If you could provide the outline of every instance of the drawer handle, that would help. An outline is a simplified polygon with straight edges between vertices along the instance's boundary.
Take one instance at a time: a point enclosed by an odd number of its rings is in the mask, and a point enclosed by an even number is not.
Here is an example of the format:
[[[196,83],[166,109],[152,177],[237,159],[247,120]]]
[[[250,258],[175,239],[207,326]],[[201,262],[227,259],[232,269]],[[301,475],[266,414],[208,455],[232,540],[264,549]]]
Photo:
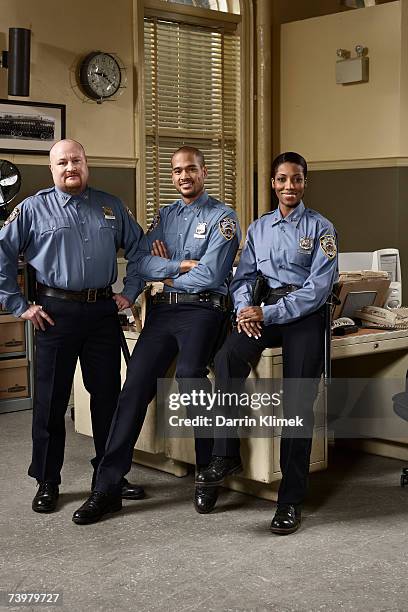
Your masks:
[[[23,341],[11,340],[13,341],[5,342],[4,345],[6,347],[12,347],[21,346],[23,345]]]
[[[380,348],[378,347],[380,346],[379,343],[375,343],[374,345],[374,349]]]

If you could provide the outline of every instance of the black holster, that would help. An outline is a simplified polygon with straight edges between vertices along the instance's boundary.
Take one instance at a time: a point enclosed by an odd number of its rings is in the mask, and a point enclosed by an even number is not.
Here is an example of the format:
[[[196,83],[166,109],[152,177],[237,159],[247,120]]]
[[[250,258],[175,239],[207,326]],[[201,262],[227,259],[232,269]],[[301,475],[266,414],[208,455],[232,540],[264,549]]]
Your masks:
[[[262,274],[258,272],[253,288],[252,293],[252,305],[256,306],[260,306],[262,302],[266,299],[269,293],[269,287],[267,282],[265,278]]]

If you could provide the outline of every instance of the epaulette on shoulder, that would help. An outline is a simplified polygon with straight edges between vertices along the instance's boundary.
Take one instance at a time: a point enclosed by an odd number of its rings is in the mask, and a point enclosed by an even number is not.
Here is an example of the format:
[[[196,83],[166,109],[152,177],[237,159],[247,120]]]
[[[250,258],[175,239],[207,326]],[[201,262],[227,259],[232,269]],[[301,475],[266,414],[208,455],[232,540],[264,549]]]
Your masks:
[[[164,211],[169,210],[177,206],[179,201],[180,200],[176,200],[172,202],[171,203],[159,206],[158,213],[162,213]]]
[[[272,214],[276,212],[277,209],[273,209],[273,210],[263,213],[259,218],[261,218]]]
[[[177,201],[164,205],[160,206],[154,213],[154,218],[157,219],[165,220],[170,213],[170,211],[174,209],[177,205]]]
[[[51,187],[39,190],[40,191],[36,192],[35,196],[40,195],[46,194],[51,192],[55,190],[55,186],[53,186]]]
[[[110,193],[93,187],[89,187],[89,189],[92,193],[93,191],[95,195],[99,195],[99,197],[107,197],[113,200],[121,202],[120,198]]]
[[[215,206],[212,212],[213,212],[212,218],[215,220],[227,219],[228,218],[234,219],[238,219],[236,211],[232,208],[224,204],[220,203],[220,206]]]
[[[305,213],[309,214],[311,216],[321,220],[330,223],[326,217],[319,212],[313,209],[309,208],[305,208]]]
[[[305,208],[305,212],[309,214],[311,216],[313,216],[317,218],[326,219],[323,214],[318,211],[315,210],[310,208]]]
[[[305,208],[305,213],[309,216],[317,220],[325,221],[326,220],[324,216],[316,210],[308,208]]]
[[[226,204],[216,198],[212,196],[209,196],[208,199],[208,204],[212,205],[211,206],[219,208],[219,207],[224,209],[229,208]]]

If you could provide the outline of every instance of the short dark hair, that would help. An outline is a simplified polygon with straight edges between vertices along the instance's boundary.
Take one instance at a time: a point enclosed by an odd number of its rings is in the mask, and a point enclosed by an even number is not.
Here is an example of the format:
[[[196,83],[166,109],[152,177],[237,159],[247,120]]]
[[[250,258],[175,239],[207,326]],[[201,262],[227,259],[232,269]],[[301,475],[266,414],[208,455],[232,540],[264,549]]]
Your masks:
[[[171,160],[171,165],[175,155],[181,152],[190,153],[194,154],[197,158],[202,168],[203,167],[205,166],[205,161],[203,152],[197,148],[192,146],[187,145],[183,145],[175,151],[172,155]]]
[[[282,164],[286,162],[293,163],[298,165],[302,167],[304,176],[306,179],[308,170],[307,167],[307,163],[305,159],[299,154],[295,152],[286,152],[277,156],[272,163],[272,178],[275,178],[278,168]]]

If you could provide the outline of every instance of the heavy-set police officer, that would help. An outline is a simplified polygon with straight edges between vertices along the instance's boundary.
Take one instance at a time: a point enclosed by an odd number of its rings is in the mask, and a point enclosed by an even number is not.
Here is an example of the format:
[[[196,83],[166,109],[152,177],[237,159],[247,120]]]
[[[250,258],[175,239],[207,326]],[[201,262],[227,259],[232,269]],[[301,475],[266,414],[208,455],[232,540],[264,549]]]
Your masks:
[[[0,300],[15,316],[31,321],[36,329],[36,354],[35,393],[33,411],[33,449],[29,475],[38,480],[39,486],[31,507],[37,512],[50,512],[56,509],[64,454],[65,432],[64,418],[71,389],[76,363],[79,356],[85,386],[90,394],[91,416],[96,455],[92,462],[95,471],[103,454],[111,421],[120,389],[120,340],[117,311],[131,304],[145,284],[136,274],[137,261],[140,256],[139,243],[143,233],[130,212],[117,197],[88,187],[88,166],[83,146],[72,140],[63,140],[56,143],[50,151],[50,165],[54,186],[40,191],[16,206],[0,232]],[[29,305],[17,284],[17,259],[22,254],[35,270],[39,297],[34,305]],[[116,253],[122,247],[128,260],[127,274],[123,293],[112,297],[111,284],[115,282],[117,274]],[[126,498],[136,499],[144,496],[143,488],[121,481],[121,492]]]
[[[318,213],[305,207],[302,201],[306,183],[307,169],[306,161],[298,153],[288,152],[276,157],[272,167],[272,185],[279,201],[278,208],[257,220],[250,226],[237,271],[231,286],[231,292],[237,315],[237,329],[229,337],[215,358],[216,377],[220,388],[231,389],[233,378],[242,381],[249,375],[251,364],[256,363],[265,348],[279,345],[283,347],[284,416],[293,417],[296,413],[304,419],[304,429],[297,432],[284,429],[282,433],[280,456],[282,479],[279,490],[277,510],[271,524],[271,532],[279,534],[293,533],[299,526],[301,518],[301,505],[306,492],[313,426],[313,403],[317,393],[318,380],[322,372],[324,348],[324,306],[337,275],[337,251],[335,230],[330,222]],[[262,306],[252,304],[253,287],[260,272],[266,280],[267,290]],[[205,485],[211,482],[211,475],[204,471],[196,478]]]
[[[216,341],[225,317],[224,308],[228,291],[226,280],[230,273],[240,240],[240,231],[235,211],[208,195],[203,186],[207,172],[202,152],[193,147],[183,146],[174,153],[171,159],[173,184],[182,197],[175,202],[161,209],[147,235],[147,248],[170,264],[181,259],[190,260],[191,269],[184,274],[165,280],[165,291],[152,298],[145,325],[129,362],[126,380],[118,402],[104,456],[99,466],[94,491],[88,500],[74,513],[73,522],[80,524],[93,523],[109,512],[120,510],[122,505],[119,489],[121,478],[130,470],[134,446],[142,427],[148,405],[156,393],[157,378],[163,378],[178,353],[176,375],[180,387],[187,379],[201,379],[206,386],[207,367],[214,350]],[[196,437],[195,446],[198,472],[205,468],[216,474],[216,480],[220,483],[224,477],[240,468],[239,441]],[[195,509],[201,513],[211,512],[216,502],[217,486],[205,487],[198,485],[195,491]],[[146,278],[156,279],[154,270],[147,270]]]

